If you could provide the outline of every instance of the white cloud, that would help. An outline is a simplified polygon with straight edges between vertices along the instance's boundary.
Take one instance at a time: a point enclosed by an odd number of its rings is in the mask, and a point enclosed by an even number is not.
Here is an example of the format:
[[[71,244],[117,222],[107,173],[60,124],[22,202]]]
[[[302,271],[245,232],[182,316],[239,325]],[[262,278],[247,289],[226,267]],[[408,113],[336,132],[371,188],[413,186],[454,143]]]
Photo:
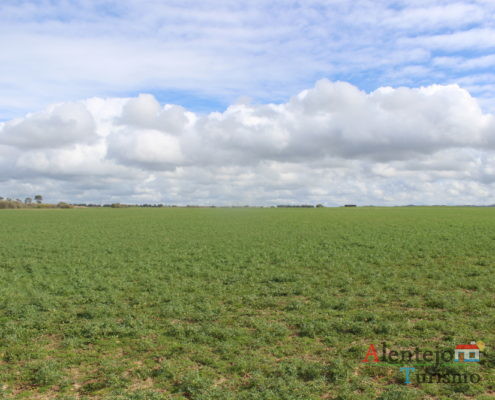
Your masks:
[[[311,84],[319,77],[347,80],[368,91],[383,85],[414,86],[454,82],[493,64],[489,52],[495,47],[493,18],[495,9],[493,1],[473,0],[366,0],[344,1],[309,0],[298,2],[258,0],[234,3],[221,0],[185,1],[128,0],[99,2],[54,0],[49,2],[28,1],[0,3],[0,70],[0,120],[10,119],[52,103],[77,100],[94,96],[107,97],[127,96],[131,93],[150,92],[160,96],[188,97],[188,103],[197,110],[204,106],[211,110],[230,103],[238,97],[247,95],[259,102],[279,101]],[[464,70],[446,60],[453,57],[466,58]]]
[[[460,2],[451,2],[441,5],[437,5],[432,2],[425,2],[425,6],[413,7],[407,7],[401,10],[389,13],[389,16],[385,19],[385,23],[400,29],[420,31],[436,30],[446,28],[451,29],[466,26],[483,21],[485,16],[482,8],[478,5]]]
[[[195,121],[195,115],[180,106],[167,104],[163,109],[153,95],[147,94],[140,94],[137,98],[131,99],[125,104],[122,113],[121,124],[145,128],[162,130],[170,134],[175,134],[183,132],[186,127]]]
[[[179,140],[175,137],[157,130],[145,129],[127,129],[108,136],[108,158],[116,160],[119,164],[128,165],[135,165],[144,169],[156,170],[172,169],[184,163],[184,161]]]
[[[4,196],[28,196],[31,188],[48,193],[53,200],[88,201],[108,201],[222,204],[266,204],[293,202],[337,204],[350,201],[362,204],[433,203],[486,203],[495,193],[495,116],[482,111],[476,99],[458,85],[434,85],[416,88],[383,87],[367,94],[349,83],[319,80],[313,88],[302,91],[285,103],[267,104],[237,103],[220,112],[198,114],[176,105],[162,105],[151,95],[140,95],[134,98],[94,98],[76,103],[61,104],[0,125],[0,179]]]
[[[409,38],[403,39],[404,43],[418,44],[418,43],[427,48],[438,49],[448,51],[491,49],[495,47],[495,29],[491,28],[472,28],[474,29],[465,30],[452,33],[438,34],[436,35],[422,36],[415,38]]]
[[[67,103],[51,107],[45,111],[31,114],[24,118],[13,120],[3,124],[0,136],[0,143],[3,144],[16,146],[20,148],[47,148],[60,147],[75,143],[81,143],[91,142],[96,139],[95,128],[95,124],[92,116],[83,104],[77,103]]]

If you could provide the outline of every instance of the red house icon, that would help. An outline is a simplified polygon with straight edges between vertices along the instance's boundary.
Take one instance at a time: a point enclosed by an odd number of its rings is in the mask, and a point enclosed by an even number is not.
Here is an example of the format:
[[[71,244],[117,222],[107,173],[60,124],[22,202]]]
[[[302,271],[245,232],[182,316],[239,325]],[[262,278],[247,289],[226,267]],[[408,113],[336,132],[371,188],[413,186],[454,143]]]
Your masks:
[[[455,354],[454,361],[459,362],[479,362],[480,358],[479,353],[480,350],[478,346],[475,342],[471,342],[470,344],[466,345],[457,345],[455,349]]]

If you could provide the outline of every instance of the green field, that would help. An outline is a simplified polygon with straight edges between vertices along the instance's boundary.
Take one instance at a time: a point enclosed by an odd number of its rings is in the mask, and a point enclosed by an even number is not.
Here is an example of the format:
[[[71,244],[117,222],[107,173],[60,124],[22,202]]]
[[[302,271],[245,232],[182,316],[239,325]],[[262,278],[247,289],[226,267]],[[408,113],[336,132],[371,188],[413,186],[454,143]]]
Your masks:
[[[390,399],[494,399],[495,393],[495,208],[429,208],[243,209],[136,209],[0,210],[0,398],[53,399]],[[449,350],[473,340],[483,340],[487,345],[479,363],[451,363],[428,367],[430,374],[479,374],[480,383],[405,383],[401,365],[362,363],[370,342],[380,348],[384,340],[391,349]]]

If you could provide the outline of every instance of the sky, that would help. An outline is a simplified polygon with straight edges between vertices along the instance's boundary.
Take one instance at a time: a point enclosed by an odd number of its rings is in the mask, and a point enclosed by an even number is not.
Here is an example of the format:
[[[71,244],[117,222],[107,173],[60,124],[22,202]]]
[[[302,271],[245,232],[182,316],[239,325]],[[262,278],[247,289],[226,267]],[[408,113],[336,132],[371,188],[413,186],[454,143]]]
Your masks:
[[[117,1],[57,0],[22,1],[3,0],[0,5],[0,196],[24,199],[41,193],[46,201],[225,205],[322,204],[326,205],[495,204],[495,2],[491,0],[303,0],[254,0],[247,2],[215,0],[121,0]]]

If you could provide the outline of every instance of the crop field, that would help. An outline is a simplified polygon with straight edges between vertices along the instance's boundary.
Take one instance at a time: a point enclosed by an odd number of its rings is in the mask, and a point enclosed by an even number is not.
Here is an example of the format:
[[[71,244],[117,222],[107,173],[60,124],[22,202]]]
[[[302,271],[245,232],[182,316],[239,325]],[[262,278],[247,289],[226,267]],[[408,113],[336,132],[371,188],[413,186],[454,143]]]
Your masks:
[[[389,399],[495,399],[495,208],[414,207],[402,208],[240,209],[202,209],[186,208],[134,209],[1,210],[0,220],[0,399],[122,399],[145,400],[170,399]],[[381,358],[383,341],[390,350],[453,351],[456,345],[482,340],[486,345],[479,362],[424,364],[363,361],[372,343]],[[405,372],[399,368],[410,365],[429,374],[477,376],[476,382],[405,382]]]

